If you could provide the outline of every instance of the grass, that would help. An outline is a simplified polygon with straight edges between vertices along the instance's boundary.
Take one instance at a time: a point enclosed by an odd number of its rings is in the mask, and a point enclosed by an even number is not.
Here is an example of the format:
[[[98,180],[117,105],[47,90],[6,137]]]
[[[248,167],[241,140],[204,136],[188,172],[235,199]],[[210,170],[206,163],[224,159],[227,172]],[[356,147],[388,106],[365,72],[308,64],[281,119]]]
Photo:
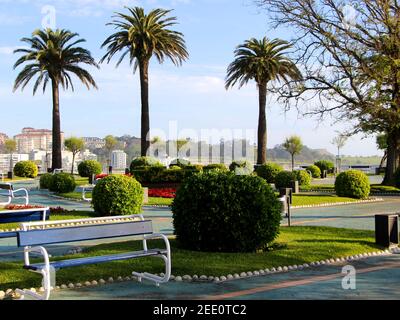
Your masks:
[[[0,179],[0,182],[10,183],[14,182],[23,181],[29,181],[34,180],[34,179],[23,177],[18,177],[16,176],[12,179],[5,178],[3,179],[4,180]]]
[[[75,175],[75,177],[74,175],[75,181],[77,185],[78,186],[82,186],[89,185],[89,178],[83,178],[79,176]]]
[[[317,205],[324,204],[331,204],[343,202],[354,202],[358,200],[356,199],[345,197],[339,197],[335,195],[297,195],[297,194],[293,196],[293,206]]]
[[[370,231],[331,228],[323,227],[296,227],[288,228],[284,227],[274,246],[274,250],[262,253],[217,253],[197,252],[180,249],[175,239],[171,239],[172,253],[172,270],[174,275],[208,275],[219,276],[287,265],[302,264],[320,260],[341,257],[375,251],[380,248],[374,244],[374,233]],[[57,273],[57,285],[89,281],[96,279],[120,276],[130,276],[132,271],[144,271],[156,273],[163,271],[162,264],[157,260],[148,258],[110,263],[62,270]],[[16,262],[0,262],[0,290],[5,290],[9,288],[25,288],[38,287],[40,283],[40,276],[31,273],[22,269],[23,260]],[[137,241],[125,242],[99,245],[85,249],[82,254],[60,258],[52,258],[55,260],[121,253],[140,249],[141,242]],[[151,247],[162,247],[162,242],[156,240]]]
[[[400,193],[400,189],[392,186],[386,186],[378,184],[372,184],[371,187],[371,192],[379,193],[380,192],[389,192]],[[309,187],[301,187],[301,190],[306,191],[310,190],[325,191],[335,191],[335,186],[333,185],[313,185]]]

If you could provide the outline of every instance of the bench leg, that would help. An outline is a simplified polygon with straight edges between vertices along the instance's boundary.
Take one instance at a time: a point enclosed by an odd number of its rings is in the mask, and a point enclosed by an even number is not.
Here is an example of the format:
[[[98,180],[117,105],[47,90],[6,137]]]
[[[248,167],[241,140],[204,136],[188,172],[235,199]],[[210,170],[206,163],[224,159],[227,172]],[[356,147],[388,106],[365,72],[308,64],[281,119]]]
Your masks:
[[[36,300],[49,300],[51,292],[51,274],[49,270],[42,269],[40,273],[42,275],[43,281],[43,286],[44,290],[43,294],[39,294],[31,291],[29,290],[20,290],[18,289],[17,291],[21,296],[20,300],[25,300],[25,296],[28,296]]]
[[[163,255],[157,256],[165,261],[165,275],[166,276],[162,277],[156,275],[145,272],[146,273],[140,273],[134,272],[131,274],[137,277],[139,282],[142,282],[142,279],[146,279],[150,281],[155,282],[159,288],[160,284],[166,283],[169,281],[171,274],[171,265],[170,260],[167,256]]]

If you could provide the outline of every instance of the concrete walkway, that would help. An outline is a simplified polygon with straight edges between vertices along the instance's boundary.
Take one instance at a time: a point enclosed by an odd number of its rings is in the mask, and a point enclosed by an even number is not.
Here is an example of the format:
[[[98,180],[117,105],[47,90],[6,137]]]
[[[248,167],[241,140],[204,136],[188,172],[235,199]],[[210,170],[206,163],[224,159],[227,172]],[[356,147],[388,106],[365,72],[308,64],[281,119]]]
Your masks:
[[[237,280],[221,283],[185,283],[171,282],[158,288],[148,282],[138,283],[134,281],[110,284],[98,287],[59,291],[53,294],[52,299],[59,300],[174,300],[195,300],[199,299],[212,300],[230,300],[234,299],[241,300],[278,300],[282,299],[305,300],[311,299],[320,300],[379,299],[400,299],[400,255],[396,254],[390,256],[375,257],[355,262],[351,265],[356,268],[356,290],[343,290],[342,283],[344,276],[342,272],[343,264],[312,268],[304,270]]]

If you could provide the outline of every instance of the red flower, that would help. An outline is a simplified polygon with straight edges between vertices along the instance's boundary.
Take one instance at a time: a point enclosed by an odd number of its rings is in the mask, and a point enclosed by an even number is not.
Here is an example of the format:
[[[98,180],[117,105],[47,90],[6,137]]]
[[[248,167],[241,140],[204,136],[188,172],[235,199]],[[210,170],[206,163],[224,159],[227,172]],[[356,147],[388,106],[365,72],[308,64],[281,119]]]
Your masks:
[[[42,206],[28,205],[9,205],[4,208],[7,210],[12,210],[10,211],[21,210],[34,209],[43,208]]]
[[[169,198],[171,199],[176,197],[176,189],[150,189],[149,192],[149,197],[165,198]]]

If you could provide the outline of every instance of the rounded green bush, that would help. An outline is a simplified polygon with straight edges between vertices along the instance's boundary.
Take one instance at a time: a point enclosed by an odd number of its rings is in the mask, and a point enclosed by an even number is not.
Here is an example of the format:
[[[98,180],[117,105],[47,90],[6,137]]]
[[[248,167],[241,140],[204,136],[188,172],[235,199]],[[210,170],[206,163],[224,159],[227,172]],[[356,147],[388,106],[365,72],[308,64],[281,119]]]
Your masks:
[[[360,199],[366,199],[370,194],[371,189],[369,180],[368,176],[364,173],[360,171],[356,170],[349,170],[338,175],[336,179],[335,185],[335,189],[338,196],[345,197]]]
[[[178,190],[172,207],[175,232],[179,245],[184,249],[209,252],[255,252],[259,250],[264,250],[275,240],[279,233],[281,218],[281,205],[269,184],[262,178],[255,176],[238,176],[231,173],[224,173],[215,171],[197,174],[187,179]]]
[[[21,161],[16,164],[13,171],[16,176],[26,178],[34,178],[38,176],[38,168],[36,164],[32,161]]]
[[[311,185],[311,177],[309,173],[307,171],[303,170],[294,171],[295,175],[296,173],[296,180],[299,181],[299,186],[308,187]]]
[[[88,160],[81,162],[78,166],[78,172],[81,177],[86,177],[88,178],[92,176],[93,175],[97,175],[102,173],[102,166],[100,162],[93,160]]]
[[[225,164],[217,163],[219,164],[210,164],[206,166],[203,167],[203,171],[215,171],[228,172],[229,170]]]
[[[283,168],[279,165],[275,163],[269,163],[261,165],[260,165],[256,167],[255,171],[257,175],[265,179],[269,184],[275,183],[276,176],[281,172],[283,171]]]
[[[321,178],[322,173],[319,167],[315,165],[314,165],[307,167],[307,169],[310,173],[311,171],[312,177],[316,179]]]
[[[295,172],[287,171],[283,171],[279,173],[278,173],[275,179],[275,185],[278,190],[282,188],[291,188],[292,186],[292,182],[297,180],[297,176]]]
[[[174,165],[176,166],[170,166],[170,170],[182,170],[182,168],[178,166]]]
[[[139,182],[133,178],[125,176],[108,176],[98,182],[93,191],[92,196],[92,204],[97,215],[102,216],[109,216],[132,215],[141,213],[144,196],[143,188]]]
[[[130,168],[131,171],[142,168],[149,167],[163,167],[163,164],[157,159],[153,157],[138,157],[134,159],[133,159],[131,163]]]
[[[235,161],[229,166],[229,170],[232,172],[234,172],[238,175],[249,175],[253,173],[254,171],[254,167],[250,162],[246,160],[241,160],[243,161]]]
[[[313,165],[316,165],[321,171],[321,175],[326,169],[327,173],[333,173],[334,171],[335,166],[333,162],[325,160],[322,160],[317,162]]]
[[[71,174],[65,173],[60,173],[52,176],[49,188],[50,191],[58,193],[66,193],[73,192],[77,186],[74,178]]]
[[[49,189],[50,187],[53,176],[53,174],[47,173],[40,176],[40,189]]]

